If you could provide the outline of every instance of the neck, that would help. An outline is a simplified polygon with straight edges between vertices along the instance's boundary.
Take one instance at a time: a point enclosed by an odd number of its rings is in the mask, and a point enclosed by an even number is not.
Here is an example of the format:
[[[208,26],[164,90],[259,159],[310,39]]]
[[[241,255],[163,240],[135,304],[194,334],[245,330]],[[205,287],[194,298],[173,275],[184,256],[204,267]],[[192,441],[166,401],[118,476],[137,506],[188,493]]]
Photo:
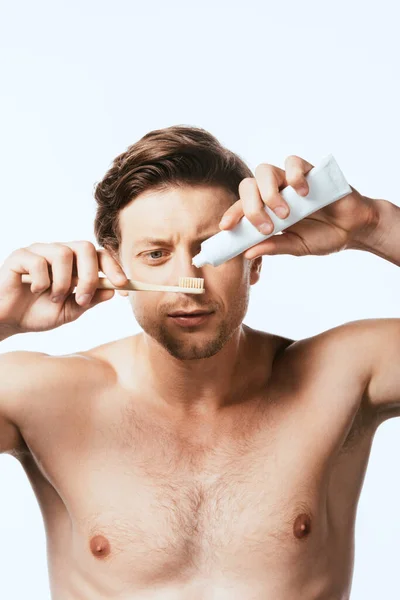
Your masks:
[[[189,415],[214,415],[222,408],[238,401],[243,395],[244,390],[249,387],[249,378],[253,375],[257,349],[254,331],[242,324],[219,352],[208,358],[185,360],[178,359],[173,356],[162,346],[152,338],[143,332],[137,339],[138,346],[136,354],[140,359],[148,388],[152,390],[155,398],[167,408],[176,409],[179,414]],[[264,370],[268,372],[268,363]]]

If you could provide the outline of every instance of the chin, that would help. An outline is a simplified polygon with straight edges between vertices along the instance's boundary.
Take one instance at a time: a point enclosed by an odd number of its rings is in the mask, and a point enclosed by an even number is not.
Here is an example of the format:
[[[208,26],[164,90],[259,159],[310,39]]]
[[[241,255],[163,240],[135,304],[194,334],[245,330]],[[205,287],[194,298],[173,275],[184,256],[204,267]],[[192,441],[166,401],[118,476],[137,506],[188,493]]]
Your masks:
[[[241,325],[247,311],[248,296],[245,297],[239,297],[226,314],[213,315],[211,322],[202,326],[186,328],[180,328],[171,323],[170,317],[165,315],[161,318],[156,318],[143,307],[134,312],[135,319],[146,334],[167,351],[170,355],[179,360],[195,360],[212,357],[222,350]]]
[[[223,333],[220,326],[217,331],[210,332],[194,331],[190,332],[172,333],[168,328],[161,328],[156,339],[171,355],[180,360],[195,360],[209,358],[218,353],[223,347],[230,337]]]
[[[181,347],[171,344],[165,344],[164,347],[169,353],[173,357],[180,360],[196,360],[209,358],[215,355],[222,349],[223,345],[216,344],[212,342],[206,345],[204,344],[195,344],[191,343],[185,347],[179,346]]]
[[[215,355],[222,349],[232,336],[236,329],[229,326],[229,324],[223,322],[211,331],[193,331],[172,332],[170,328],[165,325],[161,325],[149,327],[144,327],[145,323],[140,324],[145,332],[147,334],[159,344],[173,357],[180,360],[195,360],[209,358]]]

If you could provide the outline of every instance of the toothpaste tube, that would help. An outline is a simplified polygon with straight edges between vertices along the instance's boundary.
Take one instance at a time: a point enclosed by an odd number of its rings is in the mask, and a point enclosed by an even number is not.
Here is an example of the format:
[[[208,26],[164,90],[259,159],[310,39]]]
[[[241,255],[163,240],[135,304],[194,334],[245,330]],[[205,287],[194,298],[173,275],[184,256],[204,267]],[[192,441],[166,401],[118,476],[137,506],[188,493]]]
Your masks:
[[[231,259],[257,244],[282,231],[320,209],[344,197],[352,192],[350,185],[348,184],[333,155],[329,153],[319,165],[310,170],[305,177],[309,187],[309,193],[305,196],[300,196],[290,185],[279,192],[286,201],[291,211],[286,219],[279,219],[269,207],[264,206],[264,210],[268,213],[274,225],[274,231],[267,235],[262,234],[244,215],[234,229],[221,231],[204,241],[201,245],[201,251],[192,260],[192,264],[199,268],[206,264],[210,264],[215,267]]]

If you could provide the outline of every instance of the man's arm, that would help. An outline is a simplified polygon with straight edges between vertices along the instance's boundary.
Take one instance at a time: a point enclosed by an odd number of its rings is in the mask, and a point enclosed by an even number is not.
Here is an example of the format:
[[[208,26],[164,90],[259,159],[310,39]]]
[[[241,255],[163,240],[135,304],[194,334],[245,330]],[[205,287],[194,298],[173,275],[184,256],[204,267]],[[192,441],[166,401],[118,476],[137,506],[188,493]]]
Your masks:
[[[367,400],[371,406],[377,409],[382,420],[396,416],[400,416],[400,319],[375,319],[366,321],[360,321],[360,326],[365,329],[364,339],[371,358],[371,377],[367,392]],[[348,247],[370,252],[400,266],[400,208],[385,200],[374,200],[376,220],[374,226],[357,235]]]
[[[364,390],[362,400],[364,407],[371,413],[375,413],[379,423],[391,417],[400,416],[400,318],[383,318],[381,319],[367,319],[350,322],[330,330],[326,334],[330,340],[329,346],[331,358],[336,356],[347,357],[346,364],[351,364],[356,378],[360,381],[360,389]]]
[[[33,408],[35,397],[39,395],[45,381],[47,364],[45,360],[48,355],[36,352],[16,351],[0,355],[0,453],[6,453],[13,454],[23,446],[23,439],[18,424],[21,412],[29,402]]]
[[[323,255],[347,249],[355,249],[368,251],[400,266],[400,208],[386,200],[374,199],[362,195],[351,185],[352,190],[350,194],[305,218],[285,230],[282,235],[275,235],[247,250],[243,255],[249,260],[264,255],[290,254],[295,256],[310,255]],[[345,324],[329,335],[339,353],[346,352],[355,366],[360,383],[364,388],[368,403],[382,415],[391,416],[400,415],[400,319],[376,319]],[[308,194],[309,188],[306,176],[314,166],[300,157],[292,155],[285,160],[285,171],[276,166],[263,163],[256,168],[255,178],[247,178],[241,182],[239,199],[222,216],[228,218],[228,223],[220,223],[220,229],[232,229],[245,215],[256,228],[264,221],[273,225],[264,208],[275,210],[278,206],[288,207],[280,191],[289,185],[300,195]],[[253,208],[258,205],[258,211]]]
[[[399,266],[400,266],[400,208],[386,200],[373,200],[374,206],[375,223],[370,227],[361,232],[359,232],[349,241],[348,248],[368,251],[381,257]]]
[[[382,420],[392,417],[400,416],[400,319],[382,319],[378,320],[373,320],[368,322],[368,337],[373,357],[372,366],[372,373],[367,392],[367,398],[369,403],[376,408],[379,413]]]

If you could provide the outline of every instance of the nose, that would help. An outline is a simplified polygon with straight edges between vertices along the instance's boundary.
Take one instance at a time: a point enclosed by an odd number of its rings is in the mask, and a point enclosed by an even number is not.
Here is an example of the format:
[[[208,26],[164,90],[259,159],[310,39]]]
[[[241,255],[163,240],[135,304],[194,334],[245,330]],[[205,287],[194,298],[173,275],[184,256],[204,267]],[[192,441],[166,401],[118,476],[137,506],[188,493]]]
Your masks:
[[[174,274],[173,278],[178,282],[181,277],[194,278],[204,278],[204,268],[202,267],[198,268],[192,264],[192,259],[199,251],[195,248],[193,252],[188,251],[182,252],[178,260],[174,263]]]

